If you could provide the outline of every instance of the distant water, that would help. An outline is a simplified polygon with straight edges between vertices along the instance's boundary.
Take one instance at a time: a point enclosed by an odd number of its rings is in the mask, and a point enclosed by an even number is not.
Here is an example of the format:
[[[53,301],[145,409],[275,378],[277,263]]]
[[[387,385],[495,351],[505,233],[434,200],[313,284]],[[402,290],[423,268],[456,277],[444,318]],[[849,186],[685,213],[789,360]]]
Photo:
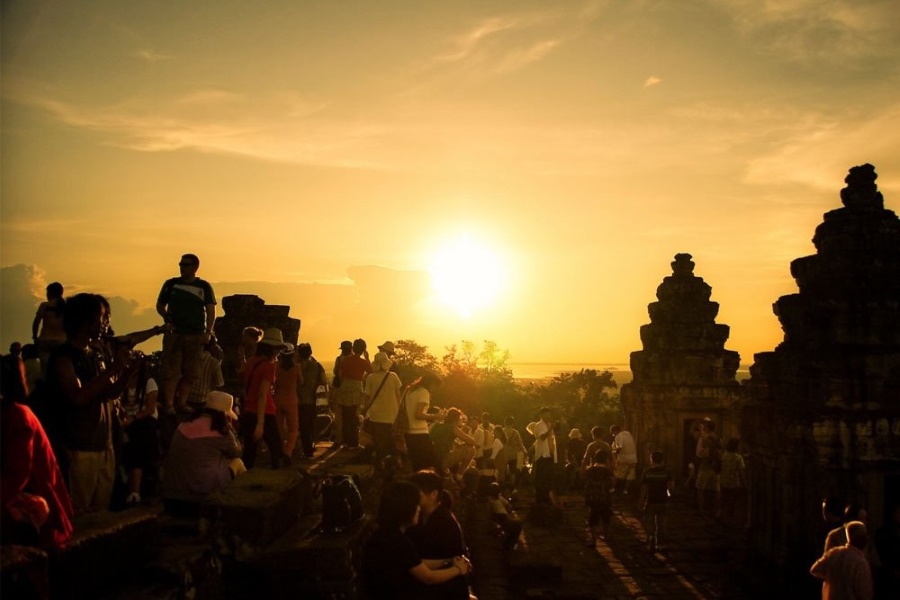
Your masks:
[[[612,373],[615,381],[620,386],[631,381],[632,375],[628,364],[567,363],[508,363],[515,379],[520,380],[546,380],[554,377],[562,373],[571,373],[578,372],[583,369],[594,369],[600,372],[608,370]]]
[[[513,373],[514,379],[522,381],[537,381],[548,380],[562,373],[573,373],[585,369],[595,369],[601,372],[608,370],[612,373],[614,380],[620,388],[624,384],[632,381],[632,373],[628,364],[565,363],[526,363],[512,363],[508,364]],[[749,378],[749,369],[741,367],[736,374],[736,379],[740,381]]]

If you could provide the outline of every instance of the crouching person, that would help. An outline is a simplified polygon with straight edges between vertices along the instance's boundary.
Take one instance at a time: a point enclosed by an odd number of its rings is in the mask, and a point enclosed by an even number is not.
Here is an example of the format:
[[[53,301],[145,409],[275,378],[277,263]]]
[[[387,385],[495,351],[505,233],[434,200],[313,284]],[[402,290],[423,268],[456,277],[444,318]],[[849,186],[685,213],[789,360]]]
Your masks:
[[[454,583],[464,580],[471,567],[468,560],[461,556],[446,560],[422,559],[404,531],[418,522],[420,513],[420,491],[416,485],[408,481],[391,483],[382,494],[376,520],[377,528],[365,546],[363,557],[363,587],[371,600],[410,598],[438,598],[452,600],[469,600],[468,586]]]
[[[518,542],[523,525],[507,499],[501,496],[501,487],[499,483],[494,482],[489,485],[489,502],[491,509],[491,517],[492,521],[498,524],[502,530],[503,534],[502,540],[504,549],[513,549]]]
[[[166,511],[177,516],[195,516],[200,502],[227,485],[238,475],[246,471],[241,459],[242,449],[233,427],[237,417],[233,410],[233,397],[225,392],[214,391],[209,393],[204,405],[176,430],[165,464],[164,495]]]

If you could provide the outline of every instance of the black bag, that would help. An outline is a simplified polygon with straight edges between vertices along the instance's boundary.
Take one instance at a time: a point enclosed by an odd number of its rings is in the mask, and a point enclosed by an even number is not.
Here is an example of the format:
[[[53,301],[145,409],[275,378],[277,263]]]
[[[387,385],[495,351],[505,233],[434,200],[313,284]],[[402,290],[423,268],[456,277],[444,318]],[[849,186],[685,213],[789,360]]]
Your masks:
[[[359,489],[353,477],[346,475],[332,475],[322,481],[320,491],[322,499],[322,516],[321,531],[335,533],[342,532],[361,519],[364,515],[364,507]]]

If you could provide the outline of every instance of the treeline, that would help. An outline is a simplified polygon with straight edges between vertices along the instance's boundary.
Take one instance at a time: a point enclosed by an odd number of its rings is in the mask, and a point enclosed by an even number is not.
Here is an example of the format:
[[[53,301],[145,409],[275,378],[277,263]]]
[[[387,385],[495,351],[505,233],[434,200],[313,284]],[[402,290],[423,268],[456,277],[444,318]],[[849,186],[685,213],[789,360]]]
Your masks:
[[[446,347],[446,353],[439,359],[429,352],[427,347],[410,340],[399,340],[396,344],[395,369],[404,383],[412,382],[425,368],[441,374],[443,382],[433,395],[433,404],[445,408],[454,406],[469,414],[490,413],[494,421],[498,422],[508,416],[513,416],[520,428],[535,418],[540,407],[545,405],[553,408],[555,420],[560,424],[558,435],[565,436],[572,427],[578,427],[587,439],[591,426],[600,425],[606,429],[612,424],[622,422],[624,415],[615,380],[609,370],[583,369],[577,372],[562,373],[544,382],[518,383],[508,365],[509,351],[500,348],[496,342],[486,340],[479,346],[468,340]]]

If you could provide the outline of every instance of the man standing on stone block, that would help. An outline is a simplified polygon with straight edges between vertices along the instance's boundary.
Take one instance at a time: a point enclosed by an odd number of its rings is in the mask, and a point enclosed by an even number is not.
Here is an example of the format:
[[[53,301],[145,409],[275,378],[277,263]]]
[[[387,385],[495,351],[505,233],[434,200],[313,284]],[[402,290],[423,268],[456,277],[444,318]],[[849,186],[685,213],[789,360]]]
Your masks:
[[[162,377],[163,381],[163,412],[172,413],[176,407],[186,407],[188,395],[192,387],[199,377],[202,347],[211,340],[215,318],[216,299],[211,285],[196,276],[200,261],[195,254],[184,254],[179,262],[180,276],[167,280],[163,285],[158,297],[156,308],[168,327],[163,339]]]

